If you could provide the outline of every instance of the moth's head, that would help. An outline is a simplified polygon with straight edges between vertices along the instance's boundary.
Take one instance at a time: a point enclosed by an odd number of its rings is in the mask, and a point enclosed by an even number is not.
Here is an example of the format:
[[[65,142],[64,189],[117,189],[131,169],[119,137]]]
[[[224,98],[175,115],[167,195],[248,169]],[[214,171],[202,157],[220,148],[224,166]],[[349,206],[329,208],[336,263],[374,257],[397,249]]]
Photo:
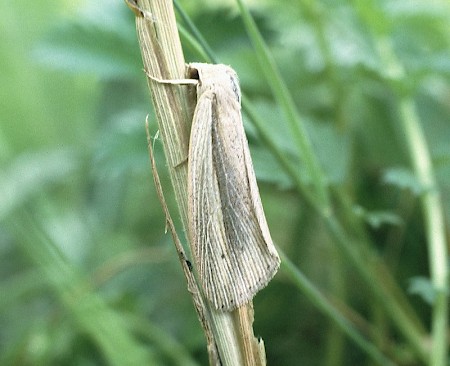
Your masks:
[[[188,77],[194,79],[199,80],[199,87],[203,89],[212,88],[224,88],[232,91],[235,95],[238,102],[240,103],[241,99],[241,94],[238,77],[235,71],[230,67],[226,65],[220,64],[192,63],[188,65]]]

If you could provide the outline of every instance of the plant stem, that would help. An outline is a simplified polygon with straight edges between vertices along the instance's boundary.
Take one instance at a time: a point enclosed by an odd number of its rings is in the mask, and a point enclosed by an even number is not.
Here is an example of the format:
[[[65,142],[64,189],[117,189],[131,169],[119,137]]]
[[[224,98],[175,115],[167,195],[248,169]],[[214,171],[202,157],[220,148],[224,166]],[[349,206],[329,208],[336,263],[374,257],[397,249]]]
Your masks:
[[[299,156],[304,159],[307,168],[316,191],[317,199],[323,211],[326,212],[330,210],[330,201],[325,176],[315,156],[306,130],[301,122],[293,100],[288,90],[279,73],[278,69],[261,36],[257,28],[255,23],[248,10],[244,5],[242,0],[237,0],[241,15],[251,39],[256,52],[257,57],[262,69],[276,99],[281,108],[285,113],[298,150]]]
[[[294,280],[295,285],[299,287],[304,294],[324,313],[334,320],[336,325],[356,343],[370,355],[371,357],[382,365],[393,365],[393,363],[389,360],[372,344],[365,340],[362,336],[335,308],[307,279],[281,251],[282,265],[287,273],[288,272]]]
[[[147,74],[149,84],[161,134],[168,167],[182,221],[186,232],[188,227],[188,202],[187,191],[188,183],[186,159],[188,155],[189,133],[195,103],[186,86],[172,85],[157,82],[154,78],[166,80],[183,79],[185,75],[185,62],[177,29],[172,1],[127,0],[127,3],[136,15],[136,26],[145,70]],[[200,309],[194,296],[194,302],[196,306],[200,322],[203,326],[208,343],[208,348],[210,363],[216,365],[240,365],[257,366],[266,364],[263,343],[254,338],[252,325],[253,319],[253,310],[251,302],[232,312],[216,311],[208,301],[203,300]]]
[[[424,190],[421,199],[423,212],[425,219],[425,226],[428,248],[431,279],[436,295],[434,301],[432,311],[432,343],[429,366],[445,366],[447,361],[448,343],[447,327],[448,323],[448,256],[445,235],[445,227],[439,191],[434,176],[430,155],[413,101],[407,97],[400,100],[400,108],[402,124],[405,131],[413,167],[416,175]]]

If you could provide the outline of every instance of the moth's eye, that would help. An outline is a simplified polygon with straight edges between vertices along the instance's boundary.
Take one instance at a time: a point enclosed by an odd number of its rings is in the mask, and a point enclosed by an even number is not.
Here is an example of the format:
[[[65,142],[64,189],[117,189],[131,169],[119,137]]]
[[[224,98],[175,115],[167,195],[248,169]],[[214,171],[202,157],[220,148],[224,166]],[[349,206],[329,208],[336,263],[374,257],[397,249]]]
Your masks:
[[[190,68],[188,73],[189,75],[187,76],[191,79],[194,79],[199,80],[199,74],[198,70],[194,68]]]

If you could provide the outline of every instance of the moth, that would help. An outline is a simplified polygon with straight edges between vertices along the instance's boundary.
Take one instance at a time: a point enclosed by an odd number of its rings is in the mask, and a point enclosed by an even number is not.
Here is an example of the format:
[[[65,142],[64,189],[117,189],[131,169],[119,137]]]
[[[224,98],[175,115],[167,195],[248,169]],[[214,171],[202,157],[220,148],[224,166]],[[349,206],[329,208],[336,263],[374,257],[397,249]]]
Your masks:
[[[195,79],[197,98],[191,129],[188,158],[188,233],[201,285],[208,300],[219,310],[230,311],[252,300],[256,293],[267,285],[279,268],[280,259],[272,240],[263,210],[241,114],[241,93],[237,74],[232,68],[221,64],[192,63],[188,65],[188,74],[191,79]]]

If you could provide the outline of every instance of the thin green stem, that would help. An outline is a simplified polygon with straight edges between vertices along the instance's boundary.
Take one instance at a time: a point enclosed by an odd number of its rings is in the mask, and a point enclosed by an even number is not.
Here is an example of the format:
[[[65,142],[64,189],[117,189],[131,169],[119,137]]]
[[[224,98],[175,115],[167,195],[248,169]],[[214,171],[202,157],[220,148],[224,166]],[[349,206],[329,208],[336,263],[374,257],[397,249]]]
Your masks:
[[[174,0],[174,4],[177,11],[180,16],[185,24],[187,28],[197,41],[203,51],[207,56],[205,60],[209,59],[212,63],[217,63],[217,59],[213,51],[202,35],[201,33],[189,17],[184,11],[179,4],[177,0]]]
[[[414,102],[409,98],[403,98],[400,102],[400,108],[402,124],[408,143],[412,164],[418,180],[425,189],[421,197],[422,207],[425,220],[425,225],[429,257],[429,264],[431,272],[431,279],[436,295],[432,310],[432,345],[429,366],[445,366],[448,355],[448,337],[447,333],[448,317],[448,264],[448,256],[445,235],[445,227],[439,191],[434,176],[430,155],[415,107]]]
[[[284,253],[280,251],[280,253],[282,260],[282,266],[285,272],[289,274],[294,281],[294,283],[309,299],[319,310],[335,321],[335,324],[351,339],[373,359],[381,365],[394,365],[394,363],[388,359],[371,343],[366,340],[348,321],[343,315],[338,312],[335,308],[309,281],[296,267]]]
[[[264,40],[259,32],[255,23],[248,10],[244,5],[242,0],[237,0],[241,15],[256,52],[257,57],[266,78],[278,103],[286,115],[294,140],[295,144],[298,148],[299,157],[303,158],[307,167],[311,178],[316,190],[317,198],[323,210],[327,212],[330,208],[329,194],[325,176],[314,154],[306,128],[299,115],[291,95],[282,79],[274,60],[266,46]]]
[[[243,108],[255,127],[261,140],[268,149],[273,155],[283,169],[291,178],[295,184],[298,191],[305,197],[306,201],[318,211],[321,210],[317,201],[308,189],[301,177],[300,174],[283,151],[277,146],[269,131],[267,130],[266,125],[261,119],[256,112],[255,109],[249,100],[243,95],[242,102]]]
[[[426,351],[424,347],[422,333],[413,322],[394,298],[390,298],[388,289],[383,287],[381,281],[373,281],[377,274],[376,268],[378,259],[374,254],[369,253],[365,256],[355,250],[357,244],[350,242],[347,234],[334,216],[330,216],[323,219],[338,246],[339,244],[340,249],[351,262],[361,276],[364,282],[379,301],[380,305],[383,306],[390,318],[413,347],[415,351],[422,359],[426,359]],[[368,256],[369,259],[364,260],[362,259]]]
[[[199,55],[203,60],[208,61],[210,60],[210,56],[202,44],[198,42],[196,38],[191,35],[191,33],[178,23],[177,26],[180,36],[183,40],[185,44],[190,45],[193,51]]]

